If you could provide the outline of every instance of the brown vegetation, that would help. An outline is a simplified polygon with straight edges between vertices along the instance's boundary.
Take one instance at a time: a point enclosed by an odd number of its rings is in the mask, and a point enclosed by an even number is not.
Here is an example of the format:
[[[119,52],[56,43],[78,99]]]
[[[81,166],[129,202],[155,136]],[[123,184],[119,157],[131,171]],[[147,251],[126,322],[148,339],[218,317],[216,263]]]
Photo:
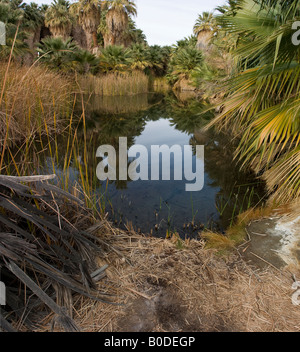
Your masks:
[[[137,94],[144,93],[148,93],[149,79],[144,73],[138,71],[134,71],[136,72],[117,74],[113,73],[100,76],[93,76],[89,75],[81,78],[80,84],[83,90],[92,93],[99,95],[108,96],[117,96]]]
[[[19,141],[37,134],[51,133],[54,129],[59,130],[60,123],[59,119],[60,113],[66,112],[69,106],[73,87],[69,79],[64,77],[60,74],[47,70],[43,67],[34,66],[30,68],[16,65],[10,66],[6,82],[5,79],[6,65],[0,66],[0,79],[3,89],[3,98],[0,104],[0,144],[3,144],[5,138],[10,141]],[[46,125],[48,130],[44,130]],[[5,88],[3,86],[5,80]]]
[[[300,312],[298,307],[293,306],[291,297],[294,292],[291,288],[293,281],[291,273],[287,270],[280,271],[270,267],[261,271],[249,266],[238,256],[218,257],[215,251],[204,249],[204,243],[196,241],[182,243],[176,236],[171,240],[165,240],[143,237],[135,234],[131,231],[125,232],[113,229],[108,223],[99,230],[95,226],[94,231],[108,246],[105,260],[100,260],[99,265],[108,264],[106,284],[118,292],[120,300],[125,306],[116,307],[94,302],[88,299],[77,298],[75,321],[83,331],[139,331],[152,331],[156,332],[175,331],[259,331],[299,331]],[[42,332],[49,329],[49,317],[43,321]],[[300,275],[299,271],[294,273]]]

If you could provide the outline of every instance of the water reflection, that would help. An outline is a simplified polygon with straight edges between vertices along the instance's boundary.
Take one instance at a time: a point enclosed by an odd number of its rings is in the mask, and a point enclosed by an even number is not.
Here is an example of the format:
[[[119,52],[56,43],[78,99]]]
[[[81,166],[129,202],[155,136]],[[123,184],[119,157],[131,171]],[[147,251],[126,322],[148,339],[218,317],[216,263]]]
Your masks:
[[[106,209],[118,224],[131,223],[136,228],[144,232],[164,236],[168,230],[177,230],[181,236],[196,234],[199,228],[210,227],[221,231],[230,225],[236,215],[244,209],[259,202],[264,192],[263,185],[256,180],[252,174],[246,174],[241,172],[238,165],[233,161],[233,148],[228,137],[222,134],[217,134],[212,131],[203,132],[201,128],[212,118],[212,114],[205,103],[189,97],[177,97],[172,94],[165,96],[154,94],[129,97],[109,98],[109,103],[104,103],[103,97],[94,97],[89,102],[87,128],[87,137],[89,142],[88,159],[89,173],[96,179],[95,170],[99,161],[95,157],[97,148],[101,145],[106,144],[112,145],[117,151],[117,175],[119,171],[118,159],[119,149],[119,137],[128,137],[128,149],[135,145],[140,144],[150,149],[151,145],[190,145],[193,149],[197,145],[205,145],[205,188],[200,192],[185,192],[185,180],[181,181],[113,181],[101,184],[97,179],[94,183],[98,193],[106,194],[106,204],[110,204]],[[83,131],[78,131],[79,137],[83,139]],[[175,167],[171,161],[171,171]]]
[[[61,136],[54,136],[52,142],[44,141],[27,150],[26,158],[31,162],[25,165],[23,156],[18,150],[19,164],[29,169],[25,173],[41,172],[50,173],[54,172],[65,180],[64,184],[70,187],[76,182],[87,185],[95,198],[99,197],[102,205],[113,221],[121,227],[130,222],[135,229],[158,236],[166,236],[167,231],[176,230],[182,237],[195,235],[205,226],[221,231],[229,226],[237,214],[260,201],[264,194],[264,185],[250,173],[243,173],[233,159],[234,146],[230,142],[230,136],[209,131],[203,132],[202,128],[213,116],[205,102],[197,100],[195,97],[155,94],[126,97],[88,97],[85,109],[85,130],[83,122],[73,130],[71,135]],[[102,183],[97,179],[96,170],[100,160],[95,156],[99,146],[107,144],[115,148],[117,155],[117,175],[119,171],[119,137],[127,137],[128,149],[139,144],[151,149],[151,145],[190,146],[195,155],[196,145],[204,145],[205,180],[203,190],[199,192],[185,192],[186,180],[176,181],[172,178],[167,181],[146,181],[117,180]],[[174,170],[173,159],[171,165],[171,175]],[[77,116],[81,115],[80,105]],[[128,167],[132,160],[128,159]],[[6,164],[13,165],[12,161]],[[3,170],[8,173],[12,170]]]

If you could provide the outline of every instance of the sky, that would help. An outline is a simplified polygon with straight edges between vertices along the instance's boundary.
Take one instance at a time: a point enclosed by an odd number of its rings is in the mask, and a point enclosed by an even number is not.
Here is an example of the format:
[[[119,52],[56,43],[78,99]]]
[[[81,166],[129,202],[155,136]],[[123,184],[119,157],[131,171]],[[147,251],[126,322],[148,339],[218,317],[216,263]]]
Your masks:
[[[200,12],[207,11],[213,11],[217,6],[222,5],[227,1],[223,0],[142,0],[135,0],[137,7],[138,15],[135,19],[138,28],[142,29],[146,35],[149,45],[172,45],[178,40],[191,35],[193,31],[193,27]],[[50,4],[52,0],[32,0],[35,2],[40,3]],[[30,0],[25,0],[25,2],[30,2]]]

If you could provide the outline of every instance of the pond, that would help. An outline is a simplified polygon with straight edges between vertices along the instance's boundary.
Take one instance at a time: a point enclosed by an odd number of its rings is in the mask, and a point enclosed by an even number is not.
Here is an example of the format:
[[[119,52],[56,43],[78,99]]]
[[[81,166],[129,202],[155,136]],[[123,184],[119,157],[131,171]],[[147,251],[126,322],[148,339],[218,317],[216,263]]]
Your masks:
[[[234,159],[235,148],[230,136],[210,130],[204,132],[203,128],[214,116],[209,106],[204,102],[186,93],[175,96],[172,92],[165,95],[156,93],[130,96],[116,97],[90,96],[85,103],[85,118],[76,130],[76,140],[73,135],[52,137],[52,141],[46,141],[31,154],[27,156],[37,172],[57,174],[70,189],[76,182],[83,185],[93,199],[98,199],[95,203],[119,228],[132,227],[137,231],[155,236],[164,237],[175,231],[182,237],[195,237],[205,228],[223,232],[233,223],[237,215],[246,210],[263,202],[265,193],[264,183],[252,174],[240,170],[240,166]],[[115,147],[118,161],[120,137],[127,137],[128,149],[141,144],[148,150],[148,163],[150,175],[151,166],[150,150],[153,145],[161,145],[186,147],[191,151],[194,171],[197,157],[195,153],[197,146],[204,146],[204,186],[200,191],[192,192],[186,191],[186,184],[194,183],[183,178],[181,180],[174,180],[174,157],[170,159],[171,181],[163,181],[161,175],[158,181],[144,180],[132,181],[128,176],[128,180],[100,181],[95,173],[102,158],[95,157],[99,146],[108,145]],[[76,115],[83,116],[80,103]],[[133,161],[129,158],[128,165]],[[26,173],[33,173],[31,169]]]
[[[97,159],[95,152],[99,146],[106,144],[112,145],[116,149],[118,160],[119,137],[127,137],[128,149],[134,146],[141,145],[147,148],[148,152],[149,174],[151,169],[151,161],[150,152],[153,145],[182,146],[190,146],[190,149],[195,150],[196,145],[204,145],[204,186],[201,191],[189,192],[185,189],[187,182],[184,178],[180,181],[174,180],[173,173],[175,160],[171,157],[171,181],[163,181],[160,173],[160,179],[156,181],[148,180],[141,180],[133,181],[128,177],[127,181],[119,180],[101,183],[95,176],[96,192],[104,195],[106,208],[112,220],[120,226],[132,225],[135,230],[145,233],[164,237],[169,233],[175,231],[182,237],[196,236],[200,229],[208,228],[222,232],[232,223],[237,215],[247,209],[260,203],[264,196],[264,184],[251,173],[241,172],[240,167],[233,159],[234,147],[230,141],[230,137],[213,131],[203,132],[202,128],[213,117],[208,105],[186,94],[177,96],[171,93],[167,95],[153,94],[125,97],[108,97],[92,96],[89,100],[86,110],[87,118],[87,140],[92,141],[93,147],[89,149],[94,153],[94,174],[101,159]],[[194,172],[196,156],[194,152],[193,158]]]

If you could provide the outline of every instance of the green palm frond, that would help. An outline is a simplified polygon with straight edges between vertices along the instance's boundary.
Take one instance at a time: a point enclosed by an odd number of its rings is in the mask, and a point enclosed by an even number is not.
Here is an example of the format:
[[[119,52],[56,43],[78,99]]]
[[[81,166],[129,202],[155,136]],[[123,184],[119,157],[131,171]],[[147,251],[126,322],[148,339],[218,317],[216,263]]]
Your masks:
[[[100,69],[104,72],[108,73],[109,72],[123,72],[127,71],[130,65],[130,55],[129,50],[125,49],[121,46],[109,46],[107,47],[101,51],[101,53],[99,57],[100,63],[99,62]]]
[[[215,27],[215,20],[212,12],[204,12],[203,13],[199,15],[197,20],[194,26],[194,34],[197,36],[200,32],[207,31],[213,31]]]
[[[275,2],[256,2],[248,0],[244,2],[244,7],[236,12],[235,16],[227,16],[223,22],[228,32],[240,36],[241,39],[235,53],[237,60],[237,72],[224,83],[221,88],[226,94],[223,110],[208,126],[216,125],[219,129],[230,128],[240,140],[235,156],[241,160],[243,167],[251,167],[266,179],[270,192],[274,194],[274,199],[278,201],[287,201],[299,197],[300,191],[299,183],[300,165],[299,161],[300,125],[300,49],[292,44],[292,24],[298,17],[291,18],[279,16],[283,4],[279,1],[275,7]]]
[[[50,28],[51,33],[55,36],[61,36],[65,38],[69,36],[71,32],[72,26],[74,20],[69,10],[70,8],[70,3],[65,0],[54,0],[51,6],[47,10],[45,14],[45,22],[46,26]]]
[[[72,4],[70,8],[70,12],[75,16],[77,17],[78,22],[82,25],[84,29],[90,32],[97,31],[97,29],[100,23],[101,15],[101,11],[102,1],[100,0],[79,0],[79,1]]]
[[[124,12],[128,15],[132,15],[135,16],[137,15],[137,10],[135,2],[130,0],[104,0],[104,9],[106,9],[109,11],[120,12]]]

